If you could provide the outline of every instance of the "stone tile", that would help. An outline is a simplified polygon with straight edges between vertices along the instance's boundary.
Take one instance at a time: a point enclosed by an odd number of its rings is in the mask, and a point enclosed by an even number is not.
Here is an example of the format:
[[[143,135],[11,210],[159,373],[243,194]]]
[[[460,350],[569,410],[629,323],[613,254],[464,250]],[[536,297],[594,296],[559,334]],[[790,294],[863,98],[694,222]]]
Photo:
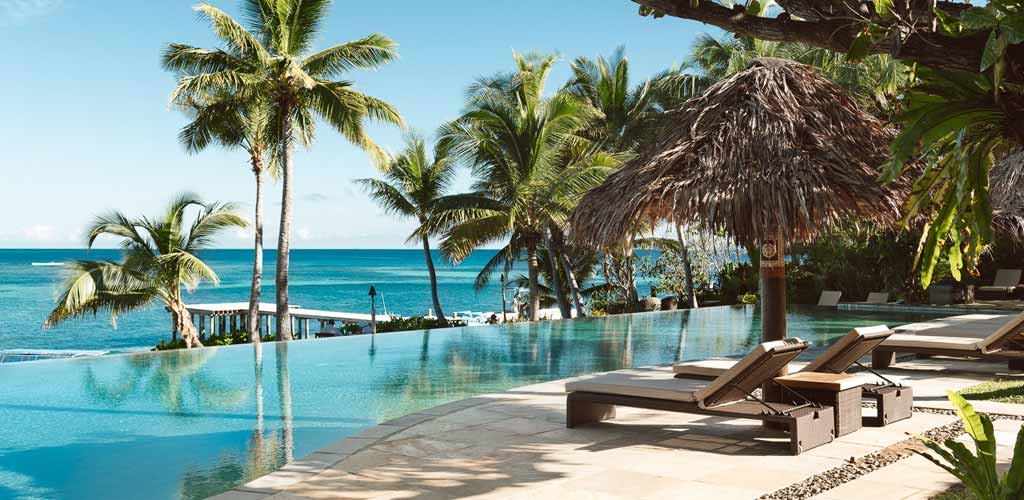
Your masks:
[[[485,428],[511,432],[516,434],[529,435],[542,433],[563,428],[563,425],[557,424],[544,420],[517,417],[501,421],[482,424]]]
[[[350,455],[377,442],[377,439],[370,439],[349,437],[337,442],[336,442],[321,449],[320,452],[337,454],[342,455]]]
[[[315,471],[289,470],[281,469],[270,474],[260,477],[241,486],[237,489],[244,491],[265,492],[272,493],[286,488],[297,483],[311,478],[319,472],[319,470]]]
[[[298,460],[285,465],[280,469],[302,472],[318,472],[323,469],[332,466],[347,456],[331,453],[315,452]]]
[[[331,466],[331,468],[350,472],[354,472],[383,465],[405,463],[408,457],[383,452],[372,449],[365,449],[350,456],[348,456]]]
[[[832,441],[834,442],[804,452],[805,455],[840,459],[846,460],[852,458],[859,458],[878,451],[882,449],[882,446],[854,443],[843,441]]]
[[[381,424],[366,429],[353,436],[353,438],[368,439],[380,439],[396,433],[404,429],[404,427],[393,425]]]
[[[372,447],[374,450],[387,453],[396,454],[419,458],[468,447],[470,445],[463,443],[459,443],[428,438],[412,438],[403,440],[387,441]]]
[[[621,470],[607,470],[590,475],[570,480],[562,484],[565,489],[591,491],[616,496],[639,499],[653,499],[676,498],[685,491],[686,481],[668,477]]]
[[[385,425],[390,425],[402,427],[408,427],[434,418],[437,416],[428,414],[416,413],[415,413],[389,420],[383,423]]]

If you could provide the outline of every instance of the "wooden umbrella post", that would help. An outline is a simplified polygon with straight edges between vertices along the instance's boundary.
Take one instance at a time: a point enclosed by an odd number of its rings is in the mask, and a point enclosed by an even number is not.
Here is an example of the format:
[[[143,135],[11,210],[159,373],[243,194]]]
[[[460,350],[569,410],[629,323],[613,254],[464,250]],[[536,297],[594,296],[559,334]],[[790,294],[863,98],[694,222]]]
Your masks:
[[[776,233],[775,238],[766,240],[760,244],[761,256],[760,261],[762,342],[786,339],[786,303],[784,250],[785,244],[781,233]]]

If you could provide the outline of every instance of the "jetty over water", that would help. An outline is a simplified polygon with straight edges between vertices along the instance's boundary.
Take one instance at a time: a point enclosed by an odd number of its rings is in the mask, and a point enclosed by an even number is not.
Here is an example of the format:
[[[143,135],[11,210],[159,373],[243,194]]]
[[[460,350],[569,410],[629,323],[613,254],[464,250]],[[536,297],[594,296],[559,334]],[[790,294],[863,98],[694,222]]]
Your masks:
[[[192,316],[192,320],[202,339],[207,335],[224,334],[244,329],[246,324],[249,311],[249,302],[235,302],[233,303],[203,304],[187,305],[186,308]],[[353,324],[363,326],[369,325],[372,320],[371,314],[367,314],[307,309],[292,304],[289,308],[293,334],[297,338],[310,338],[311,324],[319,321],[319,328],[313,334],[322,330],[327,322],[332,321],[343,324]],[[259,308],[261,334],[265,336],[272,334],[272,325],[277,323],[270,318],[276,319],[277,313],[276,303],[260,303]],[[384,314],[377,314],[376,321],[390,321],[393,316]]]

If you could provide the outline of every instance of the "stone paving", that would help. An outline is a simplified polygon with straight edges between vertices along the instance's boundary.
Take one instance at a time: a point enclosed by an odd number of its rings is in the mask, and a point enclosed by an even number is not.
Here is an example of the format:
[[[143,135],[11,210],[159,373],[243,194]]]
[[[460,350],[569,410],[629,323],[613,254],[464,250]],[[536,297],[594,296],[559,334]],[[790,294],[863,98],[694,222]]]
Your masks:
[[[865,428],[798,456],[786,455],[786,437],[761,428],[760,422],[625,408],[620,408],[616,420],[572,429],[564,428],[565,379],[451,403],[392,420],[330,445],[275,472],[213,498],[217,500],[408,499],[476,498],[509,499],[545,498],[574,499],[749,499],[758,497],[931,429],[953,422],[956,416],[916,412],[912,418],[883,428]],[[928,498],[956,483],[954,478],[920,457],[910,457],[815,497],[821,500],[864,498]],[[887,375],[913,385],[918,405],[946,408],[944,393],[984,381],[1002,369],[1001,365],[943,360],[924,360],[898,364],[899,370],[886,370]],[[1000,443],[1012,444],[1019,421],[997,421]],[[1019,405],[988,405],[987,411],[1024,413]]]

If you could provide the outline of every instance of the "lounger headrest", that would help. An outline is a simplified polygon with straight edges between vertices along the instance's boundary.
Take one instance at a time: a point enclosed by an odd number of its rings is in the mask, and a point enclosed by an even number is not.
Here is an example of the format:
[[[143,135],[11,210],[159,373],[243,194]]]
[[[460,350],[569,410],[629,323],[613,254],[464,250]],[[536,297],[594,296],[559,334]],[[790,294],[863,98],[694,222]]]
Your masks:
[[[819,355],[800,371],[804,372],[814,372],[843,373],[853,364],[891,336],[894,332],[885,325],[859,327],[852,330],[829,347],[826,351]]]
[[[773,377],[792,360],[808,348],[811,344],[798,338],[791,338],[782,340],[761,343],[731,368],[715,379],[706,387],[696,392],[694,396],[701,406],[709,407],[745,399],[749,393]]]
[[[1011,319],[992,334],[985,338],[979,343],[979,347],[984,350],[998,349],[1004,347],[1004,344],[1011,343],[1020,339],[1016,338],[1024,333],[1024,311]]]

